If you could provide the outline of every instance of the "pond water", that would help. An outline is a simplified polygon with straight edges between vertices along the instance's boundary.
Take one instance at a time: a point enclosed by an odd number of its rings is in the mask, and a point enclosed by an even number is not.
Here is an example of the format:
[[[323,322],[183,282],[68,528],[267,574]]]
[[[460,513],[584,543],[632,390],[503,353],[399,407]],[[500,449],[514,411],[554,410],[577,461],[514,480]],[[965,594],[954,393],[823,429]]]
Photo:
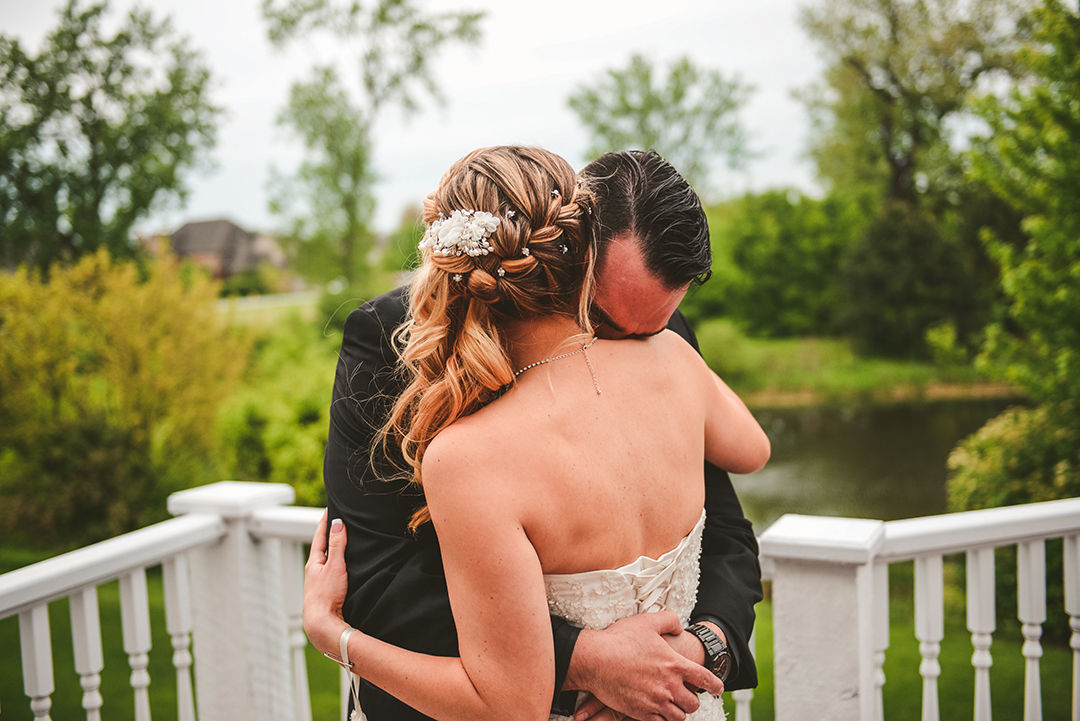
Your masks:
[[[754,412],[772,442],[772,456],[767,466],[757,473],[731,477],[746,514],[759,534],[784,513],[855,517],[889,520],[946,513],[946,458],[957,443],[1016,400],[979,400],[912,404],[850,409],[822,407]]]

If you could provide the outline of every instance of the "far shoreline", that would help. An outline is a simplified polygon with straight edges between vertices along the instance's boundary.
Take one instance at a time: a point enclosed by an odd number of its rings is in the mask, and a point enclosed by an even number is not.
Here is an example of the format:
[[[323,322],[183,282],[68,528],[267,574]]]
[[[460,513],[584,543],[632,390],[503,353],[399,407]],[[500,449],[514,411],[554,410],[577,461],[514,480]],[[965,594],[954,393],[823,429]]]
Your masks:
[[[1011,384],[1000,382],[959,383],[955,382],[931,382],[924,385],[913,384],[888,387],[869,392],[863,391],[833,392],[808,389],[796,390],[769,389],[742,392],[737,388],[733,388],[750,410],[771,410],[837,406],[876,406],[909,403],[925,403],[973,400],[1012,400],[1023,402],[1028,399],[1025,393]]]

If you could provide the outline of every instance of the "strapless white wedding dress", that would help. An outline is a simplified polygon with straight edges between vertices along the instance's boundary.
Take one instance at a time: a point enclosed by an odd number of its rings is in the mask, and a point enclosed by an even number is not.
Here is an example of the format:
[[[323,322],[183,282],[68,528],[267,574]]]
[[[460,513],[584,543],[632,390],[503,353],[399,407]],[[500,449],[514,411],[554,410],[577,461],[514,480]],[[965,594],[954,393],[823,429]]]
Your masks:
[[[674,548],[656,559],[642,557],[624,567],[571,574],[544,574],[548,605],[551,613],[560,616],[576,626],[593,630],[603,629],[618,620],[633,615],[664,610],[674,611],[685,626],[696,603],[702,535],[705,521],[704,511],[694,529]],[[696,721],[723,721],[725,715],[720,698],[699,693],[700,709],[686,718]],[[551,715],[551,721],[570,717]]]

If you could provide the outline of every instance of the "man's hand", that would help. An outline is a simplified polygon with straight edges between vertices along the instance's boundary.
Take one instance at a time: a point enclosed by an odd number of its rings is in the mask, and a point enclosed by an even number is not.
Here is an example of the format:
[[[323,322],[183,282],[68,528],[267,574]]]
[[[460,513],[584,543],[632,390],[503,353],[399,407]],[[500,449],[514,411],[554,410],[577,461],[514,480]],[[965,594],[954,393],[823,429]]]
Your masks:
[[[620,718],[619,713],[644,721],[681,721],[700,706],[695,690],[701,689],[715,695],[723,692],[722,682],[698,662],[686,658],[675,651],[668,641],[703,658],[700,641],[690,635],[698,650],[683,642],[682,626],[675,612],[664,611],[639,615],[620,620],[602,631],[582,631],[577,642],[564,687],[589,691],[594,695],[575,714],[576,721],[584,721],[601,713],[618,712],[600,718]]]

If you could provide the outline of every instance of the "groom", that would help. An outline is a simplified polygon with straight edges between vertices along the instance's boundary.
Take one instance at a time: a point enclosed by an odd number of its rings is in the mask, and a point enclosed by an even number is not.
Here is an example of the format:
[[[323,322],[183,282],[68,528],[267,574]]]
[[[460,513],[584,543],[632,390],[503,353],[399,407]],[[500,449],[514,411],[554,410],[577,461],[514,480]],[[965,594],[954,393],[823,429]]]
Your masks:
[[[410,650],[444,656],[457,656],[457,638],[447,593],[437,537],[428,523],[413,537],[406,525],[421,497],[405,479],[386,481],[404,464],[396,447],[377,444],[377,434],[395,397],[404,389],[395,372],[396,356],[391,334],[405,319],[407,299],[402,287],[366,303],[347,318],[334,387],[324,473],[330,518],[342,518],[348,530],[346,556],[350,587],[342,610],[346,621],[364,632]],[[645,337],[670,328],[697,348],[692,330],[676,308],[692,282],[703,282],[710,275],[711,255],[706,218],[696,194],[674,168],[654,152],[624,151],[605,155],[582,170],[580,178],[593,192],[600,231],[593,313],[598,336],[611,339]],[[697,697],[684,687],[690,665],[716,661],[718,648],[705,631],[703,638],[664,625],[660,614],[646,614],[621,621],[602,631],[582,631],[552,616],[556,663],[556,693],[552,707],[568,714],[573,708],[574,690],[589,690],[596,698],[589,712],[606,706],[635,718],[680,719],[697,708]],[[757,686],[756,667],[747,645],[761,591],[756,541],[726,473],[705,462],[707,523],[703,538],[698,602],[691,623],[703,625],[730,649],[732,667],[724,683],[726,691]],[[369,721],[427,718],[364,681],[359,699]]]

